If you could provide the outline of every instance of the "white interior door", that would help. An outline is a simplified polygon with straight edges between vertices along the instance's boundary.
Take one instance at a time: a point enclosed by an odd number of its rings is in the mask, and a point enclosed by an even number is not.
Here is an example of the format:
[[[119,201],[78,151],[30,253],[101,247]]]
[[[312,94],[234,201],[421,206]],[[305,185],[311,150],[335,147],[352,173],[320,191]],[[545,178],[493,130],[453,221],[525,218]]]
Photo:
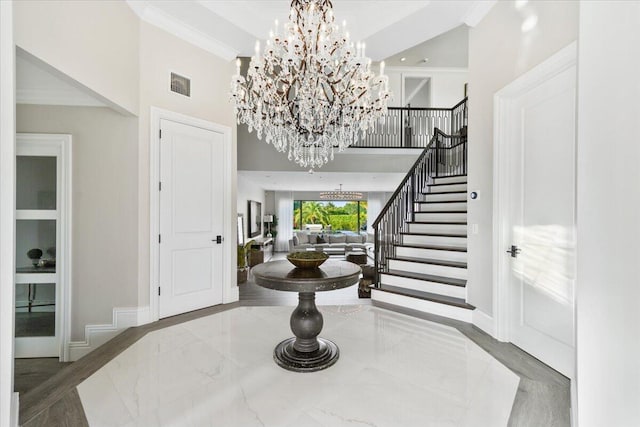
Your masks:
[[[512,100],[513,113],[511,162],[511,210],[510,244],[517,246],[520,252],[515,258],[503,252],[503,256],[510,257],[509,300],[509,333],[511,342],[569,377],[573,377],[574,367],[575,330],[574,325],[575,239],[575,138],[576,68],[573,66],[542,82]]]
[[[217,242],[217,236],[223,236],[223,197],[224,179],[223,166],[224,134],[166,120],[161,120],[160,159],[160,221],[159,318],[166,317],[205,307],[222,303],[223,245]]]

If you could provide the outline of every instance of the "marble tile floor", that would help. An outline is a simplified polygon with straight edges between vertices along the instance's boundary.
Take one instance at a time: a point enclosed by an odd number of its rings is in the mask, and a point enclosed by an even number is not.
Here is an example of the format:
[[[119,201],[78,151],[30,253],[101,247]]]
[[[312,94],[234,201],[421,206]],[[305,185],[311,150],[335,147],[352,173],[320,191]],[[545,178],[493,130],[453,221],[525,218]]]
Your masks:
[[[313,373],[293,373],[278,367],[272,359],[273,349],[278,342],[292,335],[288,321],[292,308],[280,306],[248,306],[238,307],[149,332],[79,384],[77,390],[89,425],[94,426],[310,426],[503,426],[508,424],[520,380],[518,376],[455,328],[369,305],[336,305],[319,307],[324,317],[323,337],[333,340],[341,348],[340,360],[330,369]]]

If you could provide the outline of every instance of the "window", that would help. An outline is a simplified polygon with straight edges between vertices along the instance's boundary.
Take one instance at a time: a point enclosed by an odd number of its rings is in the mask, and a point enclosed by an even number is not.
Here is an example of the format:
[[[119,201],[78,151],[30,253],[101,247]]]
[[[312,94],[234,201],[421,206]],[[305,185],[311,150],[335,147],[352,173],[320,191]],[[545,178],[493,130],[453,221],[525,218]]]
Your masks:
[[[361,230],[366,230],[367,220],[367,201],[311,201],[295,200],[293,204],[294,230],[316,229],[318,231],[347,231],[358,232]]]

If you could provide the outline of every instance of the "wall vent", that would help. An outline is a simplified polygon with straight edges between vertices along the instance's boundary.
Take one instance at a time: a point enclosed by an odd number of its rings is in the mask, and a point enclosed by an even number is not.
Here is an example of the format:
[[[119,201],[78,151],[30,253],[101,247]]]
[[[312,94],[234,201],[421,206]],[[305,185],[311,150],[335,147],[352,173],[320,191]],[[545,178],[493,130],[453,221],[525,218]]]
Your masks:
[[[175,93],[190,97],[191,91],[190,83],[190,79],[172,72],[171,75],[170,90]]]

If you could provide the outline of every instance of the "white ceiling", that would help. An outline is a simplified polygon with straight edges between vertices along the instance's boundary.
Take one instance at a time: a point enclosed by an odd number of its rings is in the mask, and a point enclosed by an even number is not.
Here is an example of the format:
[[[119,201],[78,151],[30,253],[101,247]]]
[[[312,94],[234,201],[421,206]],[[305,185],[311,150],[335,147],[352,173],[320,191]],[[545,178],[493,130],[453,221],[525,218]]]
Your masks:
[[[128,4],[141,18],[228,60],[241,56],[252,56],[255,40],[266,38],[276,18],[281,22],[287,18],[290,6],[290,0],[237,1],[209,0],[127,0]],[[347,20],[347,28],[353,40],[367,42],[367,54],[375,61],[382,60],[417,45],[463,24],[473,26],[479,22],[494,4],[496,0],[458,0],[454,1],[392,0],[333,0],[335,18],[340,22]]]

